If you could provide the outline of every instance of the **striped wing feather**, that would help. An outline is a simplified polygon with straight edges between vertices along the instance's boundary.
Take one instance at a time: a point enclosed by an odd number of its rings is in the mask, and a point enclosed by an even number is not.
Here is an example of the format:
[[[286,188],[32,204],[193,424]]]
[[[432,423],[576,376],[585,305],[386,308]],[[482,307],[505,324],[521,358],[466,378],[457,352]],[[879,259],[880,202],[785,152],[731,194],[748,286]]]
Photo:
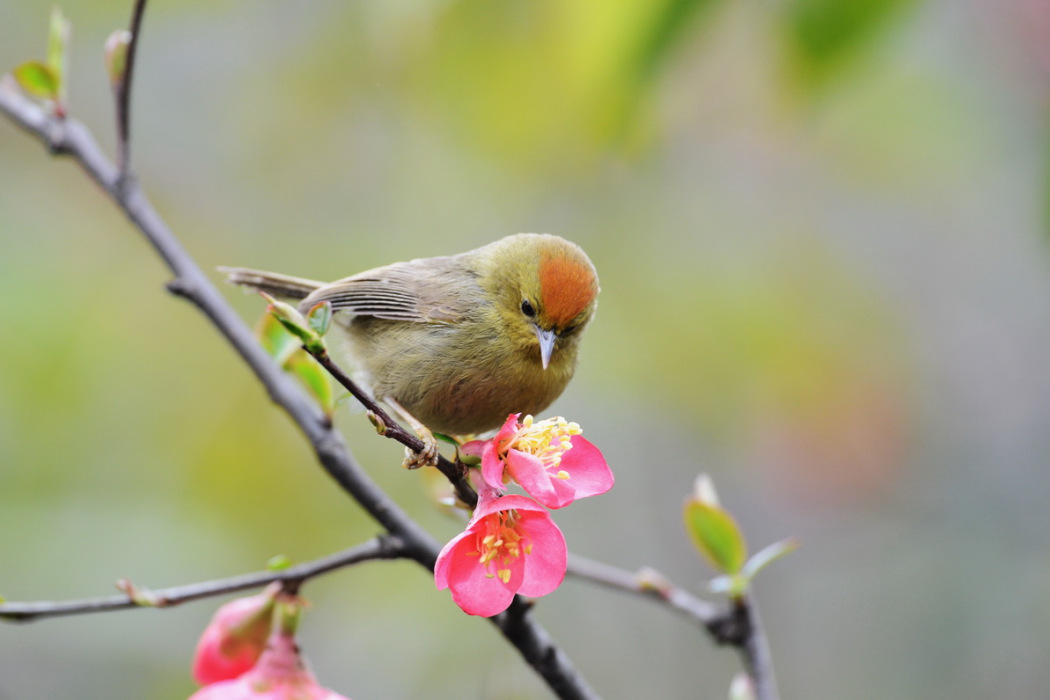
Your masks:
[[[392,320],[431,323],[451,323],[460,320],[469,309],[469,304],[464,292],[474,277],[461,264],[459,256],[453,256],[398,263],[371,270],[324,285],[305,298],[300,306],[305,309],[325,301],[331,302],[334,311],[347,311],[353,314]]]

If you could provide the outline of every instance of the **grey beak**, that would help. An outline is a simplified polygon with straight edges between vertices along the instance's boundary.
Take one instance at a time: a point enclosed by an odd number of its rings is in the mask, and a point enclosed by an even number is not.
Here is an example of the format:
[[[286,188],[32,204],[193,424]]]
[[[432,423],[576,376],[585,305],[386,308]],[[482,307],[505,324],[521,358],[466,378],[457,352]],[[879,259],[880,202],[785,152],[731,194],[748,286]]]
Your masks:
[[[535,330],[540,346],[542,366],[545,370],[548,367],[553,351],[557,335],[554,330],[546,330],[536,326]]]

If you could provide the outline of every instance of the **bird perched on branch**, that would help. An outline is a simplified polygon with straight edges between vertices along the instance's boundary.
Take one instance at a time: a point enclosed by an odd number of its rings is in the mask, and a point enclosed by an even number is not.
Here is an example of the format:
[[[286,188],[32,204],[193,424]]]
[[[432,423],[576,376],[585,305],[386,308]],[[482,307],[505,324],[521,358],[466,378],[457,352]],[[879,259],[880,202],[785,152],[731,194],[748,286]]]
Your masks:
[[[485,246],[453,256],[418,259],[377,268],[329,283],[240,268],[221,268],[231,283],[300,301],[299,308],[304,313],[318,303],[331,302],[335,321],[345,332],[347,353],[355,379],[414,427],[428,446],[420,461],[431,462],[437,457],[437,446],[427,429],[449,435],[476,434],[500,427],[510,413],[538,414],[561,394],[575,371],[580,337],[595,313],[599,288],[595,267],[580,247],[555,235],[526,233],[506,237]]]

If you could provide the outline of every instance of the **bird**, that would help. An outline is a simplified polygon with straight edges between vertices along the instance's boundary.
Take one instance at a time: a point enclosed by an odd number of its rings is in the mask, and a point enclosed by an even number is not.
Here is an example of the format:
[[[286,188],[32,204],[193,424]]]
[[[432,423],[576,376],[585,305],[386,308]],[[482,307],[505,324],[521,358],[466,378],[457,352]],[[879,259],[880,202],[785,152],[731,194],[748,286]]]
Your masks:
[[[334,329],[339,328],[345,341],[343,349],[355,381],[416,429],[427,447],[410,466],[434,463],[438,450],[432,432],[456,437],[482,434],[500,427],[512,413],[537,415],[561,395],[575,372],[581,336],[595,315],[600,288],[596,269],[581,247],[553,234],[519,233],[457,255],[415,259],[372,269],[329,283],[244,268],[219,268],[231,283],[299,302],[302,313],[325,301],[331,303]]]

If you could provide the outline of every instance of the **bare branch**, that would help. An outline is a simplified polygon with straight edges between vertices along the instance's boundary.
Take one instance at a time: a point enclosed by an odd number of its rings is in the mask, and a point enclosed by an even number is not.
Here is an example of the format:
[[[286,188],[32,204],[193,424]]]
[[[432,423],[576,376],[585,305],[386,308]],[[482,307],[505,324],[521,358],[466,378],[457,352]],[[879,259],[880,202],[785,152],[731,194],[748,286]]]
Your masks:
[[[744,608],[748,623],[748,633],[741,651],[744,664],[754,683],[757,700],[779,700],[779,694],[769,645],[754,597],[749,595],[740,599],[737,603]]]
[[[651,570],[633,572],[576,555],[571,555],[567,574],[572,576],[627,593],[638,594],[665,605],[707,627],[724,615],[714,604],[701,600],[690,593],[673,585],[659,573]]]
[[[322,574],[369,560],[400,558],[404,556],[404,545],[397,537],[382,535],[365,543],[326,557],[278,571],[263,571],[224,579],[150,591],[139,589],[137,596],[130,593],[93,599],[57,602],[34,602],[30,603],[8,602],[0,604],[0,619],[15,622],[29,622],[45,618],[146,607],[170,607],[191,601],[260,587],[274,581],[280,581],[288,587],[296,588],[309,579]]]
[[[385,437],[393,439],[417,453],[423,451],[424,445],[420,438],[405,429],[398,423],[366,392],[361,389],[344,370],[334,363],[327,352],[312,352],[310,348],[303,347],[384,426],[382,433]],[[459,466],[439,454],[437,467],[453,486],[459,499],[469,506],[474,507],[477,503],[477,494],[469,484]]]
[[[674,585],[660,573],[650,569],[633,572],[576,555],[570,555],[568,575],[623,592],[638,595],[660,603],[698,623],[706,629],[717,644],[735,647],[739,652],[744,666],[753,682],[758,700],[778,700],[779,698],[768,641],[752,595],[733,599],[727,611]]]
[[[117,160],[121,182],[129,178],[131,170],[130,157],[130,98],[137,46],[138,46],[142,20],[145,8],[146,0],[135,0],[130,27],[130,41],[127,48],[125,67],[122,78],[115,90],[118,153]]]

